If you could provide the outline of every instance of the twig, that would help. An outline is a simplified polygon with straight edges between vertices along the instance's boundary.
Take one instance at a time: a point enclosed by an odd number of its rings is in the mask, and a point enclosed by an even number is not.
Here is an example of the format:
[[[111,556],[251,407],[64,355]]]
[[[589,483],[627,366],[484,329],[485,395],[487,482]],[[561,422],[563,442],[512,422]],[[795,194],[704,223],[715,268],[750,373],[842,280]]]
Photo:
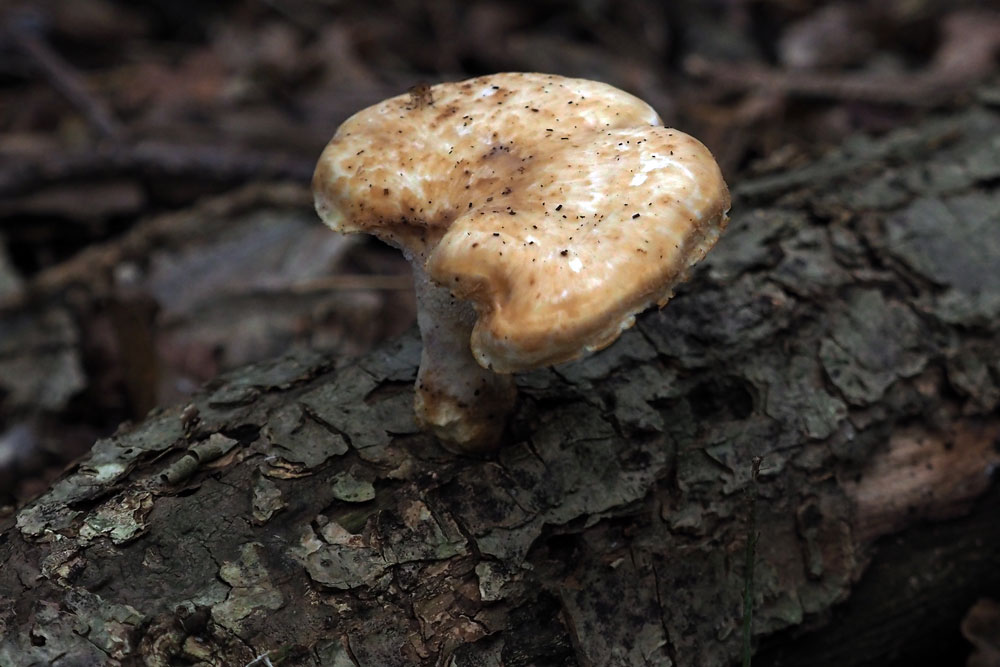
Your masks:
[[[751,479],[746,491],[748,508],[748,521],[745,560],[743,602],[743,640],[742,663],[743,667],[750,667],[752,655],[752,621],[754,577],[755,548],[759,537],[756,530],[756,507],[757,491],[756,486],[762,460],[760,456],[754,456],[751,463]]]
[[[761,65],[714,62],[698,57],[691,57],[685,63],[685,70],[693,76],[712,79],[717,84],[737,90],[761,89],[778,91],[786,95],[808,98],[829,98],[877,103],[916,106],[935,106],[974,82],[937,75],[936,71],[912,75],[838,73],[809,71],[787,71]]]
[[[43,302],[48,298],[76,284],[87,285],[90,291],[100,291],[109,281],[114,268],[124,261],[147,256],[151,248],[168,246],[179,238],[189,238],[205,228],[204,220],[223,220],[241,211],[269,207],[294,207],[309,208],[311,196],[307,188],[297,184],[281,183],[252,183],[240,189],[206,199],[188,209],[159,215],[139,222],[122,236],[102,243],[92,244],[73,257],[40,272],[21,290],[0,300],[0,320],[5,312],[24,307],[31,302]]]
[[[375,290],[390,291],[413,290],[413,278],[408,275],[401,275],[339,274],[302,281],[288,287],[281,288],[281,292],[290,291],[296,294],[307,294],[317,292],[352,290]]]
[[[121,139],[122,133],[121,125],[101,99],[97,98],[88,91],[81,75],[41,38],[38,20],[28,12],[16,12],[7,22],[6,31],[12,43],[31,60],[49,81],[51,85],[82,113],[100,134],[105,138],[117,141]]]
[[[273,665],[269,658],[270,652],[266,652],[262,654],[255,657],[255,658],[245,665],[245,667],[250,667],[254,665],[262,664],[266,667],[273,667]]]
[[[0,197],[18,196],[52,184],[76,179],[125,175],[156,176],[183,176],[218,182],[238,182],[256,180],[291,180],[308,184],[314,167],[314,161],[282,153],[252,150],[234,146],[177,145],[160,142],[146,142],[135,145],[122,145],[106,147],[94,151],[51,157],[32,163],[23,161],[0,167]]]

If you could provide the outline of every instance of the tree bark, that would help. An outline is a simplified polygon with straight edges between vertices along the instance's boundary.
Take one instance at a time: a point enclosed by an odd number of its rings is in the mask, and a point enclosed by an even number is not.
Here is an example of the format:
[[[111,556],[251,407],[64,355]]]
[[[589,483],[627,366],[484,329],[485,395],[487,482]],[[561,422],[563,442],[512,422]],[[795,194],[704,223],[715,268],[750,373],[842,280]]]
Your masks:
[[[755,497],[756,535],[752,628],[761,664],[889,664],[892,658],[942,649],[977,596],[1000,597],[999,493],[994,479],[1000,455],[1000,124],[996,109],[976,107],[876,141],[859,138],[818,162],[737,185],[730,231],[665,311],[648,313],[612,347],[586,360],[517,377],[521,400],[501,450],[473,459],[448,453],[413,425],[413,382],[420,350],[415,335],[352,363],[295,357],[246,368],[213,382],[188,405],[161,410],[105,439],[46,493],[0,527],[0,665],[208,664],[217,665],[731,665],[741,654],[743,567],[750,499]],[[762,457],[760,477],[750,481],[753,457]]]

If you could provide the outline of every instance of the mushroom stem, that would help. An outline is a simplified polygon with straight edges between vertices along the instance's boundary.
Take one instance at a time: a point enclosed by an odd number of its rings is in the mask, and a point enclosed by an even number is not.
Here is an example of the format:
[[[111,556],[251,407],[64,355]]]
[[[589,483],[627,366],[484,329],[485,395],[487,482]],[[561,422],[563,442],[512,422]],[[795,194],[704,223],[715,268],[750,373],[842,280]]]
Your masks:
[[[423,345],[421,360],[416,383],[415,410],[418,425],[434,433],[441,441],[465,451],[482,451],[495,447],[502,437],[506,420],[513,408],[516,398],[516,387],[512,375],[501,375],[480,366],[470,350],[470,337],[477,316],[471,304],[455,298],[448,290],[433,283],[424,269],[422,258],[418,255],[412,258],[418,319]]]

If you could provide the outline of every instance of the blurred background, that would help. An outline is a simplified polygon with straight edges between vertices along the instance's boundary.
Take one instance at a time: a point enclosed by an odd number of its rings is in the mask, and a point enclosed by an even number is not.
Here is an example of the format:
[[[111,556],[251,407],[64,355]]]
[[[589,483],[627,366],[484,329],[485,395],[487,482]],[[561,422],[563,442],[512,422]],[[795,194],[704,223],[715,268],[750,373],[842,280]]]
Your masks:
[[[996,3],[931,0],[826,3],[807,0],[530,0],[387,0],[379,3],[342,0],[239,0],[209,3],[191,0],[7,0],[0,3],[0,519],[41,490],[99,437],[161,405],[175,403],[227,368],[303,348],[314,349],[338,365],[413,326],[414,311],[408,266],[397,253],[370,240],[333,235],[316,220],[308,187],[314,161],[340,122],[354,111],[414,86],[501,71],[533,70],[602,80],[632,92],[654,105],[666,122],[700,138],[716,154],[730,183],[802,165],[857,132],[876,135],[975,100],[999,103],[1000,6]]]

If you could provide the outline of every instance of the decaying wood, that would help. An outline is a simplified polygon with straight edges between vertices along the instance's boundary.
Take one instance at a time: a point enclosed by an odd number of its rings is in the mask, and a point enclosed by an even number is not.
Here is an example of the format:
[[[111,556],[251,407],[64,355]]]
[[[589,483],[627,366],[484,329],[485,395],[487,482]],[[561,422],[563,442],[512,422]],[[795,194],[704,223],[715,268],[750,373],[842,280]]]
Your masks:
[[[521,403],[503,449],[481,460],[450,454],[414,428],[411,389],[420,350],[413,336],[346,366],[316,357],[289,358],[240,370],[212,383],[188,405],[160,410],[104,440],[46,493],[7,522],[0,537],[0,664],[248,664],[263,655],[274,665],[729,665],[740,655],[746,495],[753,457],[763,457],[757,486],[754,638],[763,647],[760,664],[881,664],[919,644],[928,606],[955,607],[954,628],[979,596],[997,597],[1000,545],[996,526],[1000,383],[1000,118],[995,110],[978,108],[876,141],[858,139],[816,165],[737,186],[731,229],[701,270],[664,311],[648,314],[614,346],[587,360],[519,377]]]

